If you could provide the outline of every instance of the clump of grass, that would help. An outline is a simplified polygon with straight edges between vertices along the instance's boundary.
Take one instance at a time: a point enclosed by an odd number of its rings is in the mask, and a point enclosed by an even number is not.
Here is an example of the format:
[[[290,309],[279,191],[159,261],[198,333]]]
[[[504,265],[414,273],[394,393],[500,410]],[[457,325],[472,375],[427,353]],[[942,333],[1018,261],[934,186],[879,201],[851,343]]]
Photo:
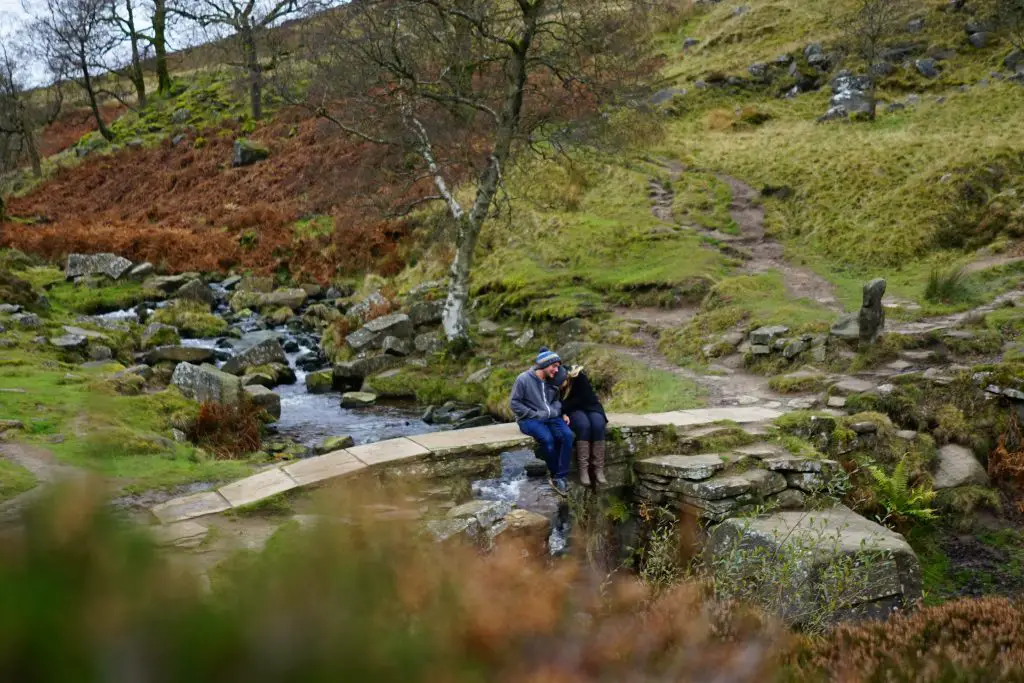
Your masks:
[[[933,303],[952,304],[962,303],[970,300],[973,296],[973,287],[967,272],[962,266],[944,269],[938,268],[931,269],[923,295],[926,300]]]
[[[194,337],[214,337],[227,332],[228,325],[225,320],[214,314],[210,313],[209,309],[204,303],[180,300],[156,311],[152,317],[152,321],[170,325],[177,328],[184,335]]]
[[[584,358],[587,373],[605,402],[606,409],[614,411],[659,412],[700,407],[702,403],[700,387],[693,381],[670,372],[649,368],[638,361],[604,349],[596,349],[587,353]]]
[[[802,373],[772,377],[769,381],[769,388],[779,393],[786,394],[808,393],[821,390],[825,381],[823,376],[807,373]]]
[[[15,463],[0,458],[0,502],[4,501],[31,489],[36,485],[36,478],[25,468]]]

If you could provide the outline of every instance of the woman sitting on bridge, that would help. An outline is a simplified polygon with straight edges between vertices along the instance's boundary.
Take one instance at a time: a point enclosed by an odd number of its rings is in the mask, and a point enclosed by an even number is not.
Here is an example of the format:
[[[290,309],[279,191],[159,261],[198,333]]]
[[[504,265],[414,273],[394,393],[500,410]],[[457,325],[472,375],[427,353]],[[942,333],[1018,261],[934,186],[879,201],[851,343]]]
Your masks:
[[[569,418],[569,425],[576,438],[575,443],[581,484],[587,487],[591,486],[591,466],[593,470],[593,478],[599,486],[608,485],[604,470],[606,447],[606,432],[607,418],[603,407],[582,366],[574,366],[567,370],[561,366],[554,378],[554,382],[559,386],[563,414]]]

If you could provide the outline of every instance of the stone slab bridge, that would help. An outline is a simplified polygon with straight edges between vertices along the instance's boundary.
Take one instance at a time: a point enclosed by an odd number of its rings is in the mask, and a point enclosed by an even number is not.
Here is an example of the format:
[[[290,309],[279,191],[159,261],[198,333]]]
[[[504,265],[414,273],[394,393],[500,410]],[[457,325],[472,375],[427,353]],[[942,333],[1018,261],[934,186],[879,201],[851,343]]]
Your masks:
[[[150,509],[160,523],[171,524],[254,504],[276,495],[370,472],[401,476],[487,476],[500,452],[530,447],[533,440],[521,433],[515,423],[461,430],[436,432],[388,440],[349,448],[314,457],[272,467],[214,490],[172,499]],[[608,456],[609,474],[613,484],[625,481],[628,461],[646,448],[653,446],[660,436],[672,434],[676,428],[696,428],[726,422],[740,425],[767,422],[782,416],[780,411],[756,407],[740,407],[673,411],[653,414],[609,414],[610,446]]]

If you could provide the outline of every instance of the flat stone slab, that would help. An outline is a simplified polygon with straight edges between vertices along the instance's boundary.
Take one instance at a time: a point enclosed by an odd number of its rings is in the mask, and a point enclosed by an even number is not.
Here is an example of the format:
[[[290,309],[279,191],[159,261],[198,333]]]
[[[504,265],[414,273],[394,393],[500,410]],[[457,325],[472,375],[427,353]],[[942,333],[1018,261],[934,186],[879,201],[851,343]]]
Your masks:
[[[725,468],[726,464],[725,460],[718,454],[704,454],[691,456],[675,455],[657,456],[636,462],[634,468],[637,472],[658,475],[666,477],[687,479],[697,481],[707,479]]]
[[[436,453],[448,451],[459,451],[469,449],[475,446],[486,447],[488,450],[504,446],[511,447],[521,444],[529,444],[532,440],[520,431],[516,424],[501,424],[465,429],[430,433],[408,437],[408,440],[428,451]]]
[[[614,428],[658,427],[660,424],[643,415],[628,413],[607,413],[609,423],[608,426]]]
[[[232,483],[219,489],[219,493],[234,507],[246,505],[295,488],[299,485],[281,469],[274,468]]]
[[[347,449],[349,453],[366,465],[371,466],[419,456],[428,455],[432,452],[425,447],[408,438],[400,438],[354,447]]]
[[[830,394],[840,396],[848,396],[868,392],[875,389],[876,385],[868,381],[854,378],[846,378],[833,385],[830,389]]]
[[[305,459],[281,468],[301,487],[330,479],[347,475],[365,469],[367,466],[346,450],[339,450],[319,456]]]
[[[208,536],[209,528],[192,521],[183,521],[170,524],[157,526],[151,528],[156,543],[161,546],[172,546],[186,548],[195,548]]]
[[[717,475],[702,481],[692,481],[681,479],[674,480],[668,489],[682,494],[688,498],[697,498],[709,501],[715,501],[738,496],[750,491],[752,485],[750,480],[736,475]]]
[[[162,524],[169,524],[225,511],[231,508],[231,504],[219,492],[209,491],[173,499],[153,507],[152,512]]]
[[[764,458],[784,455],[788,452],[780,446],[768,443],[756,443],[736,448],[732,451],[738,455],[744,455],[757,458]]]
[[[793,455],[781,455],[763,459],[763,463],[769,470],[808,473],[819,473],[831,471],[835,471],[839,466],[838,462],[832,460],[811,458]]]
[[[659,425],[692,426],[713,423],[723,421],[729,421],[741,424],[774,420],[784,414],[777,410],[760,407],[726,407],[718,408],[676,411],[644,415],[643,416]]]

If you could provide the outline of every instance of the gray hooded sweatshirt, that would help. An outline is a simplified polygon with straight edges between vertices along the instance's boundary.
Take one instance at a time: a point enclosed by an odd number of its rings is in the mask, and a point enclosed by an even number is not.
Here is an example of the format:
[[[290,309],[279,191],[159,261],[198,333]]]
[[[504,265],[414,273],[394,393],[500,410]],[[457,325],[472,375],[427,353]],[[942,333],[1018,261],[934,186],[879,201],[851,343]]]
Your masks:
[[[538,379],[532,369],[519,375],[513,386],[510,399],[510,406],[518,422],[529,419],[547,420],[561,417],[561,405],[558,388],[549,382]]]

